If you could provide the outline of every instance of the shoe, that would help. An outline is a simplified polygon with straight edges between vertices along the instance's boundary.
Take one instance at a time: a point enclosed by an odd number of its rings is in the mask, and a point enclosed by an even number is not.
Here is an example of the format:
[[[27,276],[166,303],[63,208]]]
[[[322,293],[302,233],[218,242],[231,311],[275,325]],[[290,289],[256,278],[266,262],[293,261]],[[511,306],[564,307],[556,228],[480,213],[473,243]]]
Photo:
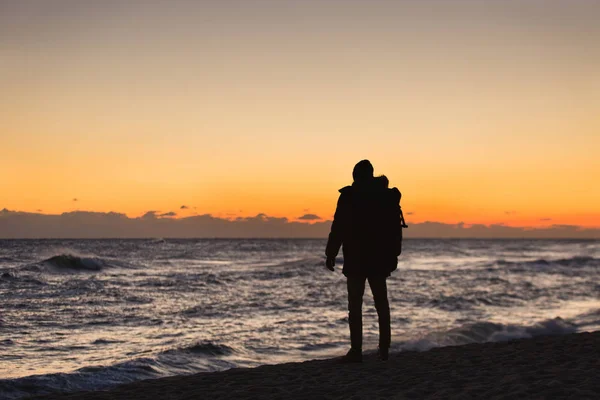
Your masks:
[[[346,355],[342,357],[341,361],[344,363],[361,363],[362,361],[362,350],[353,348],[351,348]]]
[[[387,361],[389,357],[389,349],[387,348],[378,348],[378,356],[381,361]]]

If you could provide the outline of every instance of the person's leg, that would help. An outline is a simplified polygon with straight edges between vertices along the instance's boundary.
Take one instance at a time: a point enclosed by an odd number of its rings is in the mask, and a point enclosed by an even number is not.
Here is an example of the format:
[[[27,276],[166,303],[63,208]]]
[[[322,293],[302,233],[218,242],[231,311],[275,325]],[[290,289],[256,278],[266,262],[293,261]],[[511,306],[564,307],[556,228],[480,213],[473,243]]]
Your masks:
[[[359,351],[362,351],[362,306],[366,277],[361,277],[350,276],[347,278],[349,322],[351,345],[352,349]]]
[[[379,326],[379,348],[387,354],[387,350],[390,348],[391,341],[390,311],[387,293],[386,277],[370,277],[369,282],[378,316]]]

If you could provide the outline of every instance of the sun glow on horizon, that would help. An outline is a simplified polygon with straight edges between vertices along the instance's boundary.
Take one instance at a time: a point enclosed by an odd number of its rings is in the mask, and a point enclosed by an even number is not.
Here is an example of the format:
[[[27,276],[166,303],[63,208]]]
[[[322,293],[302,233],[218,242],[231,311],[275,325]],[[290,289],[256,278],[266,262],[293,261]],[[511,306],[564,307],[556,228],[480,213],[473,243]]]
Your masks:
[[[78,210],[122,213],[135,218],[149,211],[176,212],[175,218],[206,214],[228,219],[264,214],[296,221],[306,213],[331,220],[340,187],[350,184],[353,164],[366,157],[373,162],[376,174],[386,174],[403,193],[402,204],[407,221],[522,226],[576,225],[600,228],[600,156],[600,46],[600,3],[526,0],[518,3],[454,0],[346,2],[326,0],[316,3],[293,0],[250,2],[235,0],[221,2],[149,1],[141,5],[86,4],[70,0],[3,3],[0,15],[0,91],[6,95],[0,97],[0,209],[53,214]]]

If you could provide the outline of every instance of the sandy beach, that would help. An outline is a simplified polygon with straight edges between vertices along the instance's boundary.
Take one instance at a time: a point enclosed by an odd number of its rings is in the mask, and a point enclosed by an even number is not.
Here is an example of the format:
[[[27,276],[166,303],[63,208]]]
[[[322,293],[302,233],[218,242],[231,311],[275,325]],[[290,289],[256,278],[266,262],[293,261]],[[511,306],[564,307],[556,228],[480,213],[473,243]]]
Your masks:
[[[380,398],[419,399],[477,398],[496,399],[519,398],[566,398],[587,399],[600,398],[600,332],[550,336],[499,343],[476,344],[435,349],[425,352],[403,352],[390,355],[389,361],[381,362],[373,355],[367,355],[362,364],[341,364],[338,359],[321,360],[275,365],[268,365],[250,369],[234,369],[221,372],[172,377],[145,381],[119,386],[108,391],[86,392],[38,397],[40,399],[95,399],[193,399],[197,398],[218,399],[376,399]]]

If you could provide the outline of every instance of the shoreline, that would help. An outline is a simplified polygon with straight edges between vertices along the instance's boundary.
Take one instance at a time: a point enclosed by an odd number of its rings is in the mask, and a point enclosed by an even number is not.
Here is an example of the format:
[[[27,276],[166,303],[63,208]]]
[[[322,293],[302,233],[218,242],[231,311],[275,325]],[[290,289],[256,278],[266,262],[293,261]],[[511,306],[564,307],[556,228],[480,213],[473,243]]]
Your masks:
[[[388,362],[377,361],[375,354],[367,354],[362,364],[341,364],[339,358],[262,366],[147,380],[117,386],[106,391],[84,392],[45,395],[31,398],[48,400],[109,399],[185,399],[196,398],[225,399],[270,399],[275,398],[298,399],[327,399],[426,398],[437,399],[460,398],[600,398],[600,331],[589,333],[578,333],[556,336],[547,336],[509,341],[436,348],[425,352],[406,351],[391,354]]]

